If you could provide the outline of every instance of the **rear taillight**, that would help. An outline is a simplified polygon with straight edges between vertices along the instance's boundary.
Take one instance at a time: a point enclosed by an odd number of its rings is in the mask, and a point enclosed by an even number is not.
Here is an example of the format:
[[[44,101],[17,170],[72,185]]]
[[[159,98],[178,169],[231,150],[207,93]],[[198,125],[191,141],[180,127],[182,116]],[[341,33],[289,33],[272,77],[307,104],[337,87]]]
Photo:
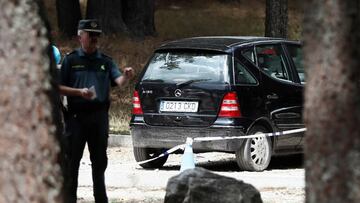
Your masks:
[[[142,115],[143,113],[141,105],[139,96],[138,91],[135,91],[133,95],[133,108],[132,113],[135,115]]]
[[[221,117],[230,117],[232,118],[237,117],[241,117],[241,113],[240,108],[238,101],[236,92],[230,92],[225,95],[221,104],[221,106],[220,111],[218,116]]]

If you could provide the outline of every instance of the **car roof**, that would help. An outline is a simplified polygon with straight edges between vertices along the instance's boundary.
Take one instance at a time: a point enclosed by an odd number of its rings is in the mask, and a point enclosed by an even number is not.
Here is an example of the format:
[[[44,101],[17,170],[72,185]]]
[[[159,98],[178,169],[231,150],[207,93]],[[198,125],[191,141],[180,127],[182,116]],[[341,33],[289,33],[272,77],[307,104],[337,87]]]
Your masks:
[[[253,36],[208,36],[206,37],[199,37],[187,38],[169,42],[162,44],[156,51],[166,50],[181,49],[207,50],[223,52],[230,52],[233,47],[248,44],[248,43],[261,42],[266,41],[264,42],[287,41],[292,41],[280,38],[261,37]]]

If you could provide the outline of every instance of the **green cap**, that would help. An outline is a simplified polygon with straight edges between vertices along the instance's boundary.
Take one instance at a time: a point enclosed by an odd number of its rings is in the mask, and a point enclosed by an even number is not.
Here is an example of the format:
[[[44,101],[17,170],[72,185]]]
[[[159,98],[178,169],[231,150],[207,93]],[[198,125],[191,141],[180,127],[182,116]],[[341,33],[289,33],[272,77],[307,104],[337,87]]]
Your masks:
[[[78,30],[81,30],[89,32],[94,32],[101,33],[102,31],[99,23],[98,20],[94,19],[83,19],[85,20],[80,20],[78,26]]]

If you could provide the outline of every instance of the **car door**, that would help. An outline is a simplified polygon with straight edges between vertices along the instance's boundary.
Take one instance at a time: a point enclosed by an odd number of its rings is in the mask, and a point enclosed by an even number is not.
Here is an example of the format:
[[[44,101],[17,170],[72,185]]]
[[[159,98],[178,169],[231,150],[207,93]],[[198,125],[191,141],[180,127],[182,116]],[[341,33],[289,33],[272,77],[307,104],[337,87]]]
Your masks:
[[[234,83],[233,87],[236,92],[238,96],[239,103],[243,119],[247,119],[249,125],[257,118],[261,117],[262,111],[263,102],[261,85],[259,83],[259,72],[253,65],[254,61],[249,61],[245,60],[242,55],[245,49],[254,50],[253,47],[245,48],[242,47],[235,49],[234,53],[233,64],[233,76]],[[254,58],[250,59],[254,60]]]
[[[302,108],[303,98],[302,96],[303,86],[298,83],[298,78],[295,74],[294,70],[291,66],[292,62],[289,61],[286,49],[282,43],[278,42],[277,43],[257,44],[255,48],[257,64],[262,73],[262,78],[261,80],[263,89],[265,105],[266,110],[269,117],[279,131],[284,131],[298,128],[303,126],[302,121]],[[275,150],[293,150],[298,146],[301,140],[301,136],[297,135],[282,135],[275,138]]]
[[[306,78],[304,66],[303,61],[303,54],[302,47],[300,43],[286,42],[288,43],[284,43],[284,47],[285,47],[288,58],[292,68],[293,68],[295,75],[294,75],[296,83],[300,84],[302,90],[302,94],[303,94],[305,83],[306,85]],[[304,134],[306,133],[300,133],[296,135],[301,137],[301,139],[298,148],[303,148],[304,142]],[[299,128],[304,128],[305,126],[302,118],[300,125],[299,123]]]

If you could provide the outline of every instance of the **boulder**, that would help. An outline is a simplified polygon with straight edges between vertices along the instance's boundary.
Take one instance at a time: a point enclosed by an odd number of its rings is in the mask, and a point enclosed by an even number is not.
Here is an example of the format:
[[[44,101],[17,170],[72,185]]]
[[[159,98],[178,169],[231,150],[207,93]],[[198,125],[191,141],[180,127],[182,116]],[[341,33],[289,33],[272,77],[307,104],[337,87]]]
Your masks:
[[[205,169],[196,167],[195,169],[189,169],[184,171],[178,175],[170,178],[167,184],[166,193],[164,203],[263,203],[259,192],[256,188],[251,185],[235,179],[215,174]]]

